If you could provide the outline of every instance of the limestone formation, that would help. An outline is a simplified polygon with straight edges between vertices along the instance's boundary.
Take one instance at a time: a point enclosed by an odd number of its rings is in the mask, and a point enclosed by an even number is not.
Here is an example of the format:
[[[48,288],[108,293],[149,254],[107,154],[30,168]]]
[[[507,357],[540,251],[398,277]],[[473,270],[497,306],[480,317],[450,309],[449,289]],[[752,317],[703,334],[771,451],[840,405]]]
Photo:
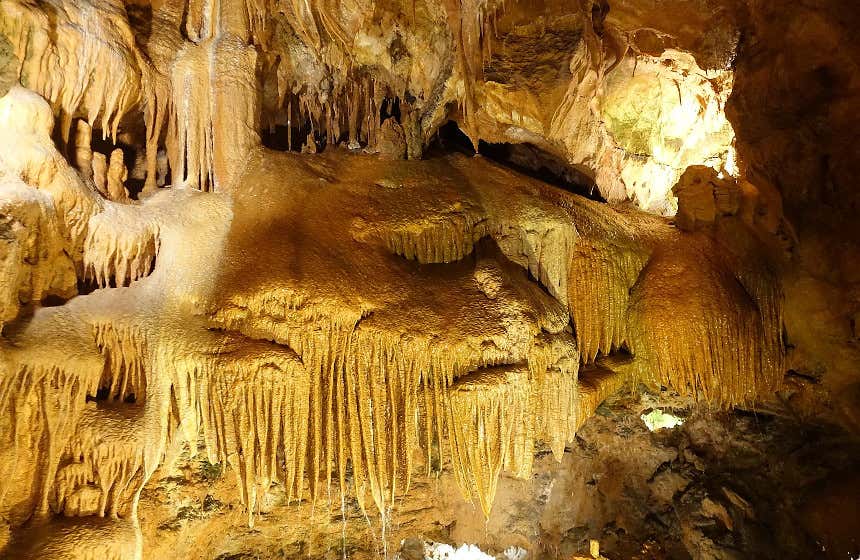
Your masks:
[[[141,526],[141,493],[183,454],[222,469],[235,480],[235,507],[252,527],[279,491],[287,505],[307,504],[345,517],[352,502],[387,549],[391,510],[439,472],[452,472],[461,495],[489,520],[503,475],[527,481],[544,450],[559,462],[577,452],[576,431],[618,390],[665,389],[717,409],[758,406],[786,392],[787,353],[786,298],[807,280],[789,275],[798,238],[783,214],[780,187],[752,167],[769,157],[753,150],[746,161],[735,150],[759,139],[737,139],[724,110],[740,80],[733,71],[742,27],[740,1],[717,8],[658,14],[647,0],[547,2],[413,2],[237,0],[6,0],[0,3],[0,61],[20,82],[0,94],[0,385],[0,524],[0,552],[14,558],[145,558],[150,549]],[[725,507],[711,500],[702,510],[731,530],[734,525]],[[494,151],[507,144],[524,144],[517,161],[494,161]],[[584,182],[564,189],[529,175]],[[757,1],[744,8],[761,17]]]
[[[118,148],[111,152],[106,178],[108,196],[112,200],[118,202],[125,202],[129,200],[128,190],[124,187],[124,183],[128,178],[128,170],[123,160],[123,151]]]

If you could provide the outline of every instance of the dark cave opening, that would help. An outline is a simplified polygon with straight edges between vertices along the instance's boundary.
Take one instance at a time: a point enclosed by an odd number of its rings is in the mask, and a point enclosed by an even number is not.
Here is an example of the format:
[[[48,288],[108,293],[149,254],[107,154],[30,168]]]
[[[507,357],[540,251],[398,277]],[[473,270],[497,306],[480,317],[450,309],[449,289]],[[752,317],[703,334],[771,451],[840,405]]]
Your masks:
[[[344,117],[340,117],[339,128],[335,137],[334,132],[328,128],[324,119],[319,119],[304,113],[296,108],[302,107],[301,97],[293,96],[292,100],[287,104],[287,116],[281,115],[261,131],[261,140],[264,147],[278,151],[302,152],[308,150],[307,143],[311,134],[315,145],[310,151],[322,151],[330,146],[346,144],[348,137],[348,130],[349,126]],[[398,123],[402,123],[401,102],[400,97],[385,97],[379,105],[377,127],[391,117]],[[362,147],[368,142],[364,134],[358,134]]]
[[[607,202],[600,193],[595,182],[587,175],[561,159],[560,157],[529,143],[491,143],[480,140],[478,146],[478,154],[491,160],[507,168],[575,194],[600,202]],[[439,129],[434,141],[428,149],[428,155],[439,155],[443,153],[458,152],[472,156],[476,155],[472,142],[454,121],[449,121]]]
[[[261,133],[261,138],[263,146],[270,149],[278,151],[287,151],[300,152],[311,129],[310,124],[305,124],[297,127],[290,124],[284,125],[279,124],[270,127]]]
[[[132,141],[122,135],[115,141],[101,129],[92,128],[91,148],[93,152],[103,154],[108,162],[113,151],[121,148],[123,156],[123,162],[128,172],[128,176],[124,183],[129,195],[133,199],[137,199],[145,184],[145,139],[140,135],[140,131],[133,128],[132,132],[138,132]],[[121,138],[128,140],[124,142]]]
[[[531,144],[490,143],[479,141],[479,153],[492,160],[520,173],[553,185],[569,192],[600,202],[606,202],[606,199],[602,197],[596,184],[592,179],[557,156]]]

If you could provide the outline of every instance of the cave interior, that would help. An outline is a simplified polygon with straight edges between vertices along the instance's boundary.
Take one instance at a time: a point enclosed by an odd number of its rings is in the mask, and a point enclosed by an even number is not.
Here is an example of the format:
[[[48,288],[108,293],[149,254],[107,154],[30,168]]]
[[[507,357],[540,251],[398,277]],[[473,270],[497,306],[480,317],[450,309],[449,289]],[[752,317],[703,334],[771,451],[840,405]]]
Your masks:
[[[860,558],[860,148],[860,5],[851,0],[0,0],[0,558],[73,560],[335,558],[414,560]]]

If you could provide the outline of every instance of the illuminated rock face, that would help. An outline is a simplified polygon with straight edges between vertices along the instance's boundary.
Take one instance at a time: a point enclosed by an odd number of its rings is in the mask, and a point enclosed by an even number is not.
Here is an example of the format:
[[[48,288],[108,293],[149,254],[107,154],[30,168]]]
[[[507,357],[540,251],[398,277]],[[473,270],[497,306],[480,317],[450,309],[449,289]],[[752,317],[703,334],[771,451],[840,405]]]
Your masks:
[[[702,67],[666,35],[650,35],[632,25],[629,5],[617,15],[593,10],[590,2],[521,4],[415,2],[408,6],[354,2],[337,6],[248,0],[202,3],[165,2],[131,3],[137,37],[121,1],[65,3],[58,0],[39,6],[17,1],[4,4],[3,31],[20,61],[21,83],[46,97],[60,115],[60,137],[69,143],[73,118],[83,117],[106,137],[116,137],[122,119],[133,107],[142,106],[147,127],[147,189],[155,189],[158,146],[165,145],[173,183],[207,190],[215,187],[221,174],[241,165],[218,147],[250,148],[256,132],[289,127],[287,145],[309,145],[310,132],[319,144],[343,144],[387,151],[386,128],[377,115],[396,114],[409,158],[419,157],[441,125],[453,118],[474,143],[527,143],[554,155],[595,182],[605,197],[613,201],[631,199],[649,211],[671,216],[677,208],[670,189],[688,164],[705,164],[734,173],[732,129],[722,112],[732,89],[733,73],[727,69],[737,34],[721,30]],[[216,107],[231,105],[228,122]],[[234,95],[254,89],[256,95]]]
[[[138,514],[143,486],[184,447],[236,476],[236,505],[251,526],[276,485],[287,500],[338,508],[350,500],[385,519],[395,500],[408,500],[413,480],[444,468],[453,472],[462,495],[490,515],[501,472],[527,480],[542,446],[560,461],[576,432],[606,397],[626,383],[665,387],[718,406],[748,405],[779,388],[784,373],[783,294],[778,272],[778,234],[787,228],[766,187],[735,179],[734,134],[723,112],[734,78],[720,54],[735,49],[731,31],[718,48],[629,31],[623,16],[607,18],[605,4],[541,5],[545,19],[528,18],[528,7],[477,2],[388,4],[240,1],[76,2],[3,2],[0,30],[12,47],[6,55],[21,81],[0,99],[0,242],[0,447],[0,516],[12,531],[5,550],[14,557],[139,558],[146,555]],[[617,206],[592,201],[519,174],[487,159],[456,154],[422,156],[448,119],[454,120],[473,143],[527,143],[595,181],[600,192]],[[286,135],[286,152],[263,148]]]

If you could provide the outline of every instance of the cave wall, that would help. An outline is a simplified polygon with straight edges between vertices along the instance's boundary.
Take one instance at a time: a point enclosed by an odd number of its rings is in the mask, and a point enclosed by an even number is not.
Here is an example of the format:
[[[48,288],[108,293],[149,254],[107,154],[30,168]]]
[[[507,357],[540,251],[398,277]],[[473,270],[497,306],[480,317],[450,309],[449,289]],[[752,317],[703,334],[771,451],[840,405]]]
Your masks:
[[[747,19],[737,59],[735,88],[727,109],[738,136],[738,149],[749,172],[760,174],[775,184],[782,194],[786,208],[792,217],[802,218],[804,212],[815,211],[814,206],[821,205],[850,214],[857,209],[857,192],[854,184],[860,155],[857,140],[858,67],[857,54],[860,50],[860,41],[855,31],[860,19],[856,4],[852,2],[823,2],[807,4],[791,2],[753,2],[746,9]]]
[[[860,234],[854,217],[858,208],[857,174],[860,170],[857,105],[860,101],[858,59],[860,40],[855,30],[860,20],[860,11],[854,2],[752,2],[746,6],[743,32],[735,65],[735,86],[726,110],[735,130],[740,165],[747,177],[781,196],[771,204],[782,204],[792,229],[783,233],[793,248],[784,268],[786,292],[786,329],[789,348],[789,381],[800,409],[835,416],[856,431],[858,424],[856,411],[859,392],[854,364],[858,360],[856,316],[860,307],[860,273],[857,266]]]

